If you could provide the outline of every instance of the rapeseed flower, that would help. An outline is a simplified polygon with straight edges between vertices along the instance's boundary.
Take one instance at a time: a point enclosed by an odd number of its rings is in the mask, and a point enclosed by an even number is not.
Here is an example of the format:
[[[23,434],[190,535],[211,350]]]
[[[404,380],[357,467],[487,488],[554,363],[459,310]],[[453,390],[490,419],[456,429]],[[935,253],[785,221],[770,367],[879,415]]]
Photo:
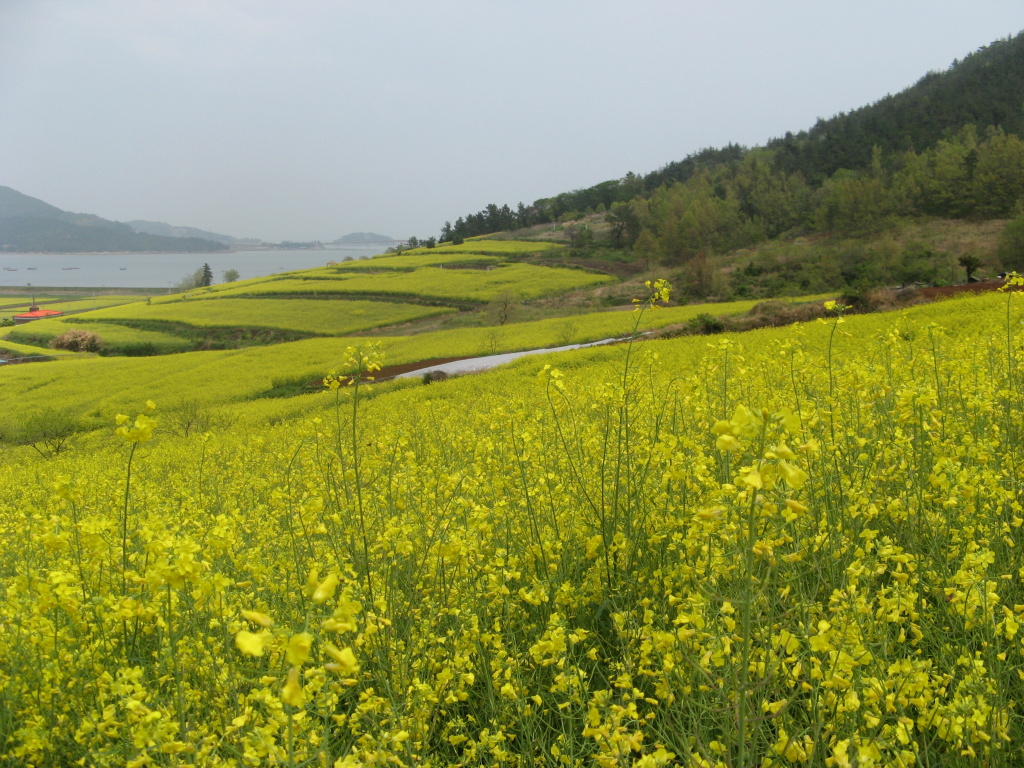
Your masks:
[[[263,656],[266,647],[272,638],[271,633],[265,630],[260,632],[254,633],[247,630],[240,630],[235,636],[235,642],[238,649],[243,653],[250,656],[259,657]]]

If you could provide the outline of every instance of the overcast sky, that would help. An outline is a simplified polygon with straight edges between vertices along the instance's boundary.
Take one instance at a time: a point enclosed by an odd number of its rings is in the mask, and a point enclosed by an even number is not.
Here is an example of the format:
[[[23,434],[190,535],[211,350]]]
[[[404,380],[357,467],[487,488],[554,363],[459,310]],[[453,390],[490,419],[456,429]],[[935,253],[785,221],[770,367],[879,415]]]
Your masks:
[[[1024,30],[1022,0],[774,0],[620,0],[399,0],[0,0],[0,183],[65,209],[117,220],[147,219],[272,240],[330,240],[353,231],[373,231],[400,238],[436,234],[443,223],[492,203],[515,204],[661,166],[706,146],[754,145],[896,92],[988,43]]]

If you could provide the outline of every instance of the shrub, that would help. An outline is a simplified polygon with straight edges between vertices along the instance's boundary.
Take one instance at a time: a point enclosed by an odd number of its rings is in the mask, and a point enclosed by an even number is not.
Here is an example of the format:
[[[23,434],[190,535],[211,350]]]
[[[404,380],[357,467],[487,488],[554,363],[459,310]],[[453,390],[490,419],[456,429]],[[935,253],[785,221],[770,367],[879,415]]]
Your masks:
[[[1021,271],[1024,267],[1024,215],[1007,223],[999,239],[997,250],[997,254],[1004,268],[1011,270]]]
[[[725,325],[722,319],[711,315],[707,313],[702,313],[692,320],[689,324],[692,328],[692,332],[704,335],[708,335],[720,333],[725,330]]]
[[[448,374],[440,370],[438,370],[425,372],[422,377],[423,384],[430,384],[438,381],[442,381],[448,378]]]
[[[9,422],[1,427],[0,439],[10,444],[30,446],[44,458],[50,458],[68,449],[71,440],[79,428],[79,420],[67,410],[49,408],[30,413],[19,420]]]
[[[50,348],[75,352],[98,352],[102,345],[102,341],[98,334],[79,328],[74,328],[50,340]]]
[[[182,437],[187,437],[191,434],[208,432],[229,427],[233,423],[233,419],[228,415],[219,413],[200,400],[193,398],[181,400],[170,406],[163,416],[162,425],[169,433]]]

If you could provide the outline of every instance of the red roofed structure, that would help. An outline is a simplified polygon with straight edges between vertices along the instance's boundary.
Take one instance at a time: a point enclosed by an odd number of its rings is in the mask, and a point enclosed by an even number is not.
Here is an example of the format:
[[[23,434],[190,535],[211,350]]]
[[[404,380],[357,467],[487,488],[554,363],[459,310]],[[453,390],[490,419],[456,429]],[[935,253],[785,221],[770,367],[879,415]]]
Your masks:
[[[61,316],[65,313],[52,310],[43,309],[33,306],[29,312],[14,315],[13,319],[16,324],[23,324],[34,320],[52,318]]]

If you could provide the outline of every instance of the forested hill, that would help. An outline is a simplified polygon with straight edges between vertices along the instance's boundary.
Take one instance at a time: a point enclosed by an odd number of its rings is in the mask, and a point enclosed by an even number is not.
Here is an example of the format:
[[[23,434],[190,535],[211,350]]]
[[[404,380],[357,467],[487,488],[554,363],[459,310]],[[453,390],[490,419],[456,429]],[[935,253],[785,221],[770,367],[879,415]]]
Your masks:
[[[228,244],[235,244],[243,241],[232,236],[186,226],[176,226],[161,222],[142,220],[132,220],[125,223],[135,231],[142,234],[158,235],[163,237],[186,238],[196,238],[206,240],[211,240]]]
[[[912,87],[849,113],[818,121],[810,130],[771,141],[768,146],[775,151],[774,162],[780,170],[801,172],[810,181],[821,181],[841,168],[856,169],[868,167],[875,146],[887,154],[923,150],[933,145],[950,132],[969,124],[982,128],[995,125],[1007,133],[1024,135],[1024,32],[1013,38],[998,41],[956,62],[945,72],[929,72]]]
[[[761,180],[750,183],[819,190],[840,171],[864,172],[879,162],[890,172],[909,162],[908,153],[922,159],[944,139],[955,142],[964,150],[968,176],[973,174],[978,142],[990,139],[993,131],[1013,137],[1024,135],[1024,32],[993,43],[956,62],[945,72],[930,72],[908,89],[848,113],[820,120],[813,128],[768,141],[764,147],[749,149],[732,143],[720,148],[706,148],[645,175],[630,174],[587,188],[574,190],[515,207],[493,204],[442,226],[441,241],[573,218],[584,212],[609,209],[615,204],[650,197],[655,191],[673,182],[685,182],[702,175],[721,178],[724,170],[756,162]],[[940,212],[935,204],[930,212],[964,215],[971,205],[958,204]],[[766,227],[769,232],[795,220],[790,215]],[[748,215],[755,215],[754,207],[745,203]],[[962,132],[967,125],[973,127],[973,134]],[[990,216],[996,212],[988,205]]]
[[[112,221],[90,214],[71,213],[7,187],[0,187],[0,252],[47,252],[60,253],[83,252],[212,252],[227,249],[223,243],[197,237],[170,237],[136,232],[126,224]]]

